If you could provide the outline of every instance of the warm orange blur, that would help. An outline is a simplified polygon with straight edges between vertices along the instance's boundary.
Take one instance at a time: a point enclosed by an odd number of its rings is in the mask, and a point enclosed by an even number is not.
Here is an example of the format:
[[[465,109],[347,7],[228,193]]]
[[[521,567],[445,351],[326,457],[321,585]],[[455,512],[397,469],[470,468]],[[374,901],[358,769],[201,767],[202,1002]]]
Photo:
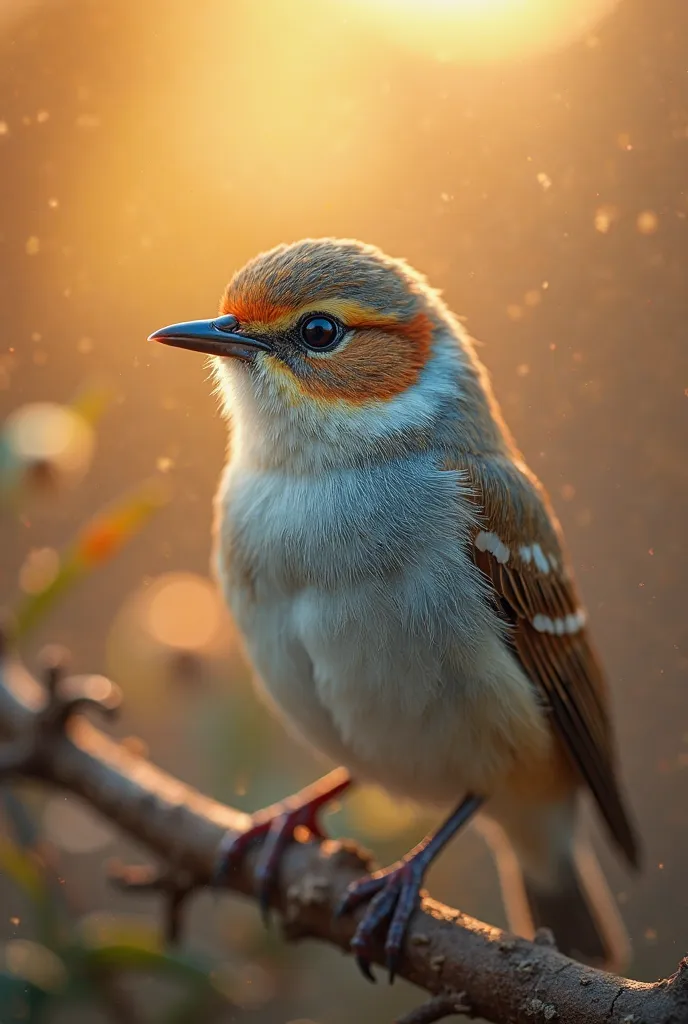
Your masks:
[[[688,5],[681,0],[278,0],[8,0],[0,6],[0,144],[5,202],[0,213],[0,417],[0,477],[5,463],[39,487],[34,502],[0,509],[0,605],[27,605],[62,577],[73,541],[89,541],[79,580],[27,639],[22,650],[32,665],[44,641],[69,645],[78,671],[111,672],[125,693],[119,733],[180,777],[248,810],[312,779],[320,767],[258,704],[210,575],[211,506],[227,436],[202,359],[145,342],[151,331],[166,323],[213,315],[227,279],[251,254],[279,242],[320,235],[356,236],[406,258],[431,279],[478,340],[503,410],[528,460],[548,488],[564,529],[610,681],[624,777],[647,845],[646,873],[631,879],[607,852],[604,864],[634,941],[633,975],[646,980],[671,972],[688,945],[683,877],[688,845],[687,580],[688,293],[686,287],[688,80],[685,70]],[[246,904],[209,900],[191,915],[190,945],[219,952],[223,983],[256,1024],[304,1020],[327,1024],[392,1018],[418,1000],[407,988],[371,992],[356,983],[347,961],[312,944],[286,951]],[[62,873],[83,914],[133,914],[153,928],[157,906],[112,894],[104,879],[103,853],[131,854],[118,835],[59,794],[39,805],[46,837],[62,848]],[[498,925],[504,920],[493,868],[479,837],[469,832],[454,844],[429,880],[433,894]],[[427,819],[371,790],[347,801],[334,827],[359,836],[386,863],[419,838]],[[97,514],[153,476],[163,476],[173,496],[145,525],[122,536]],[[23,958],[35,936],[31,917],[3,878],[0,897],[19,924],[5,927]]]
[[[616,4],[618,0],[483,0],[353,0],[362,16],[375,23],[379,31],[417,52],[422,52],[440,61],[458,61],[477,64],[488,61],[518,60],[554,51],[586,36]]]

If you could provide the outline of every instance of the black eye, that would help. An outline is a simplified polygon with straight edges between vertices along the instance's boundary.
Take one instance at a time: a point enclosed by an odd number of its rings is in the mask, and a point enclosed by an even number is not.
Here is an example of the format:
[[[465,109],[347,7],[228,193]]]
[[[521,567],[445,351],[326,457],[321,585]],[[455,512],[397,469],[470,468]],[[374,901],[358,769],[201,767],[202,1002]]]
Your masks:
[[[322,316],[312,316],[303,322],[300,329],[302,339],[307,346],[314,350],[324,350],[333,346],[338,339],[339,335],[338,325],[328,317]]]

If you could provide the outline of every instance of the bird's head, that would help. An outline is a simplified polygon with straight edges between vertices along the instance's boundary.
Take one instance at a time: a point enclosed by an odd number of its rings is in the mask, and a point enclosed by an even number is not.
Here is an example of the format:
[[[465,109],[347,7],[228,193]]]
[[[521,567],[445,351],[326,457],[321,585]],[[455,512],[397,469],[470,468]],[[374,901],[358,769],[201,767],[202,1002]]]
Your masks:
[[[282,245],[254,258],[234,275],[225,291],[217,318],[172,325],[150,335],[152,340],[211,355],[219,390],[242,449],[261,461],[336,462],[358,461],[401,443],[427,445],[441,404],[455,394],[457,350],[455,324],[435,291],[405,262],[385,256],[380,250],[353,240],[321,239]]]

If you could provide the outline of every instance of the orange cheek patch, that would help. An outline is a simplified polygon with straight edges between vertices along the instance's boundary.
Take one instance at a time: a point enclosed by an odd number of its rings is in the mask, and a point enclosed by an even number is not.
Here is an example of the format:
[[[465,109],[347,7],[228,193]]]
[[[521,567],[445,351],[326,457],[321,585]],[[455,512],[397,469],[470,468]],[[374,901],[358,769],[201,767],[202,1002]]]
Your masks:
[[[330,314],[355,333],[345,346],[321,357],[302,357],[293,371],[279,360],[270,359],[266,362],[285,396],[293,404],[306,397],[322,401],[340,400],[358,405],[374,400],[389,400],[412,386],[429,358],[433,331],[432,320],[421,311],[408,321],[346,299],[315,300],[307,305],[296,308],[275,304],[260,287],[246,288],[235,297],[228,293],[221,310],[236,315],[247,334],[254,330],[259,335],[267,330],[277,333],[289,329],[307,312]]]
[[[331,356],[318,359],[310,359],[298,378],[301,390],[312,398],[328,400],[342,400],[361,405],[370,400],[388,400],[406,390],[415,383],[428,358],[432,334],[431,323],[424,314],[419,314],[403,327],[397,323],[395,332],[381,330],[377,327],[360,325],[350,342],[340,350],[334,350]]]

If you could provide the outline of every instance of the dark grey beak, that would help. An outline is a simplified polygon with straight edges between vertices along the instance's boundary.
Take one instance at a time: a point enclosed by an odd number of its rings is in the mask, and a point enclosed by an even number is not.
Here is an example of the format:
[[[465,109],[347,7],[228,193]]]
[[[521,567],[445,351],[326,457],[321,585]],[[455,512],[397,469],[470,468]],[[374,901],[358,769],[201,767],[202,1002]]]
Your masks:
[[[263,340],[248,337],[235,332],[240,323],[235,316],[228,314],[209,320],[200,320],[174,324],[156,331],[149,336],[148,340],[186,349],[203,354],[237,358],[249,361],[253,360],[259,351],[272,351],[271,346]]]

